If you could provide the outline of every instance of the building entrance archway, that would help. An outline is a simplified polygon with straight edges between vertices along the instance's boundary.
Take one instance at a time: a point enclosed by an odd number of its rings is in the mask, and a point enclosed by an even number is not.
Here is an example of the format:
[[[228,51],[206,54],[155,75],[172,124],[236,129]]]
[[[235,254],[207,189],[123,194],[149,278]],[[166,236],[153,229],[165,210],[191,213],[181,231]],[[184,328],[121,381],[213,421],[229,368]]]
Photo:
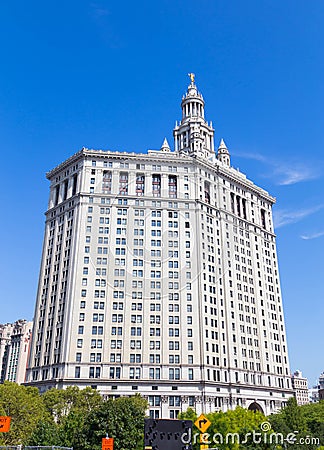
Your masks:
[[[254,412],[258,411],[262,413],[263,415],[264,413],[263,408],[261,407],[259,403],[255,402],[254,402],[249,405],[248,410],[254,411]]]

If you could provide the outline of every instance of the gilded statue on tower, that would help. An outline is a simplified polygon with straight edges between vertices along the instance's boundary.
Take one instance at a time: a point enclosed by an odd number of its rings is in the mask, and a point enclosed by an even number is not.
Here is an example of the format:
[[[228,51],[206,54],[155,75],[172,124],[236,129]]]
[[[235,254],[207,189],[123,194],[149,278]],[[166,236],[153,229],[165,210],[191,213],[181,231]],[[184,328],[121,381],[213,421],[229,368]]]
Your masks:
[[[195,74],[193,73],[188,73],[188,75],[190,78],[192,83],[196,82],[195,81]]]

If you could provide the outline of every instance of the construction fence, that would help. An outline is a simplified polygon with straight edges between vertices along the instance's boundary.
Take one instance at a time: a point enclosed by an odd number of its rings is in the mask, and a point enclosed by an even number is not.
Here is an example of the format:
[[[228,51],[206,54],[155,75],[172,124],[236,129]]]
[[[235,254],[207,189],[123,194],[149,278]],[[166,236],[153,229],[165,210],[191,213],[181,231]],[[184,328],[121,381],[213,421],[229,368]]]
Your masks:
[[[72,450],[74,449],[70,447],[50,446],[23,446],[20,445],[16,446],[0,446],[0,450]]]

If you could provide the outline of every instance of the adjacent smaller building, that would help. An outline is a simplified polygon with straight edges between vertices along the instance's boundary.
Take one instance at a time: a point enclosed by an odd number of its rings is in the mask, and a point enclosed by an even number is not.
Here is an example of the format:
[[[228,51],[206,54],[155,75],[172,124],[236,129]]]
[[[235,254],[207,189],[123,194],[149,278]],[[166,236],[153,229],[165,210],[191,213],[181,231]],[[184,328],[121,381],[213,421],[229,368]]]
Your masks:
[[[0,371],[1,369],[0,377],[0,381],[2,384],[5,379],[5,371],[6,363],[8,359],[8,353],[11,341],[11,336],[13,328],[13,324],[12,324],[6,323],[8,324],[1,324],[0,327]]]
[[[309,397],[308,382],[307,378],[303,377],[301,371],[297,369],[292,376],[292,385],[295,397],[298,405],[303,405],[309,403]]]
[[[318,382],[318,383],[311,388],[309,390],[309,394],[308,392],[309,398],[309,402],[311,403],[315,403],[319,401],[324,399],[324,373],[323,371],[319,377]]]
[[[0,382],[2,383],[6,380],[15,382],[21,384],[25,381],[26,369],[28,359],[32,330],[33,322],[20,319],[13,323],[0,324],[0,359],[1,375]]]
[[[318,396],[319,400],[324,400],[324,372],[322,372],[319,378],[318,391]]]
[[[309,398],[309,402],[311,403],[315,403],[319,401],[319,387],[318,385],[314,385],[311,389],[310,387],[308,393]]]

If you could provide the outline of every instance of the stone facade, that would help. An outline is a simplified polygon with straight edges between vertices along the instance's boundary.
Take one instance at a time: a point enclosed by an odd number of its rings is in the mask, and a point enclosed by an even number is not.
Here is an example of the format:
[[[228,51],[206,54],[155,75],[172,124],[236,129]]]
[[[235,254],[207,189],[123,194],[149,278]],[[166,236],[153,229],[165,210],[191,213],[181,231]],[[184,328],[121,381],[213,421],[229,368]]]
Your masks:
[[[297,370],[292,376],[292,385],[296,399],[298,405],[301,405],[309,403],[309,397],[308,382],[307,378],[303,377],[301,371]]]
[[[203,98],[192,80],[182,101],[182,119],[174,128],[175,151],[165,139],[160,150],[149,150],[146,154],[83,149],[49,172],[50,193],[35,315],[35,323],[27,382],[44,390],[53,387],[63,388],[69,385],[94,386],[105,396],[142,394],[148,399],[151,417],[172,418],[190,406],[199,413],[233,408],[237,405],[254,408],[256,404],[267,414],[281,407],[292,394],[272,213],[273,197],[231,166],[229,152],[223,140],[215,154],[213,127],[205,119]]]
[[[29,353],[32,329],[32,322],[24,320],[19,320],[11,324],[0,324],[0,350],[1,384],[6,380],[15,382],[19,384],[23,383],[25,380],[28,357]]]

